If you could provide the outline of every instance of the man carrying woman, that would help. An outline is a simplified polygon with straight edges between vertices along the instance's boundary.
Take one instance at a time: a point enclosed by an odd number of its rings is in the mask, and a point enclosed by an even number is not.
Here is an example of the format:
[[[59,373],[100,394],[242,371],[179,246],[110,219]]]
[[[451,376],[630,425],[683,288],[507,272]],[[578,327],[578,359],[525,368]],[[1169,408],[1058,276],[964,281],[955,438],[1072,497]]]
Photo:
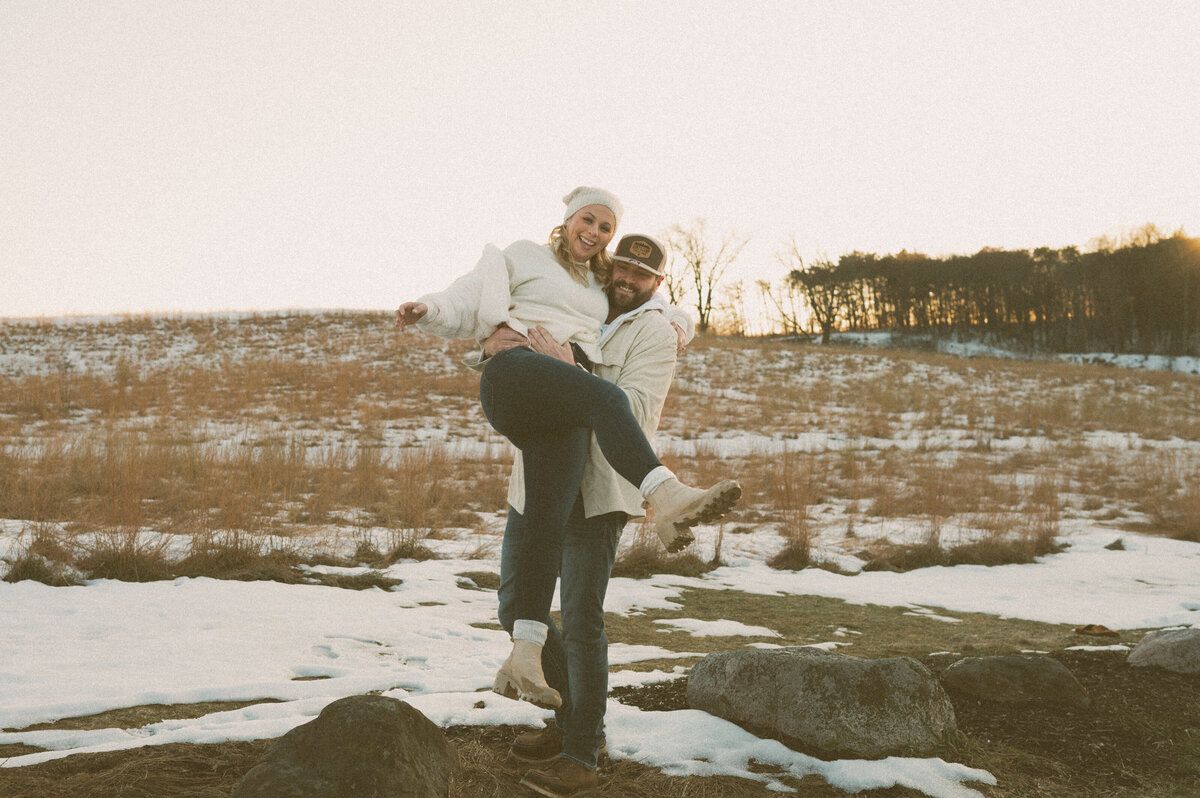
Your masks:
[[[692,541],[691,526],[718,519],[739,500],[741,487],[727,479],[704,491],[684,485],[657,459],[631,403],[632,395],[608,380],[590,373],[614,357],[601,348],[601,329],[610,322],[609,296],[631,300],[631,281],[615,282],[614,266],[605,249],[615,233],[622,209],[616,197],[600,188],[579,187],[563,198],[567,208],[563,222],[552,230],[547,246],[519,240],[502,251],[489,245],[476,268],[443,291],[400,306],[395,323],[399,330],[413,324],[443,337],[484,339],[503,327],[526,340],[485,360],[480,383],[481,402],[488,421],[523,453],[523,539],[512,547],[512,651],[495,677],[495,691],[552,709],[561,706],[561,694],[547,683],[542,668],[542,646],[547,642],[549,610],[562,561],[563,538],[585,475],[586,458],[576,456],[592,434],[603,459],[633,493],[653,510],[655,531],[669,551],[677,551]]]
[[[608,690],[608,650],[603,605],[620,535],[628,519],[645,516],[641,494],[612,470],[591,433],[572,430],[561,436],[554,457],[569,464],[585,460],[580,492],[562,498],[572,505],[563,540],[560,587],[561,632],[547,615],[548,637],[541,656],[547,683],[561,694],[564,702],[544,729],[518,736],[510,748],[511,757],[535,767],[525,774],[522,784],[546,796],[563,796],[597,785],[598,757],[604,746],[604,720]],[[677,351],[676,332],[663,314],[667,306],[654,292],[663,280],[665,261],[664,247],[648,235],[627,235],[620,240],[613,255],[612,278],[607,290],[609,310],[599,341],[604,362],[594,372],[623,390],[646,436],[655,434],[674,374]],[[502,547],[499,610],[501,624],[511,630],[514,619],[515,575],[528,528],[523,514],[525,465],[536,452],[518,452],[510,482],[508,522]],[[527,343],[525,337],[503,328],[485,342],[485,356]],[[569,347],[559,347],[557,357],[570,359]]]

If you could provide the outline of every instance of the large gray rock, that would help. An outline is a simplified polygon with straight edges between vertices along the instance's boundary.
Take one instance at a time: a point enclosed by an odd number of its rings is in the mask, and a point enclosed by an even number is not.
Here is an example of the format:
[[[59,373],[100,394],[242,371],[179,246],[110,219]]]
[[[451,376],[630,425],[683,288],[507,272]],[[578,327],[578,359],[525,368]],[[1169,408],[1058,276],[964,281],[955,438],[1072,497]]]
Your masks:
[[[1128,664],[1139,667],[1156,666],[1175,672],[1185,674],[1200,673],[1200,628],[1161,630],[1148,632],[1135,647],[1127,659]]]
[[[795,749],[826,758],[879,758],[895,755],[926,756],[939,752],[957,731],[954,709],[943,687],[926,667],[912,657],[863,660],[814,648],[794,647],[777,649],[758,649],[710,654],[693,667],[688,679],[687,694],[690,706],[727,719],[757,734],[778,738]]]
[[[449,776],[458,765],[457,755],[439,728],[413,707],[396,699],[382,696],[353,696],[330,703],[313,721],[293,729],[276,742],[234,790],[231,798],[426,798],[445,798],[449,793]]]
[[[1090,702],[1083,687],[1067,667],[1049,656],[1033,655],[1006,655],[998,656],[965,658],[954,663],[942,673],[942,682],[953,697],[1003,703],[1021,703],[1044,702],[1086,707]]]

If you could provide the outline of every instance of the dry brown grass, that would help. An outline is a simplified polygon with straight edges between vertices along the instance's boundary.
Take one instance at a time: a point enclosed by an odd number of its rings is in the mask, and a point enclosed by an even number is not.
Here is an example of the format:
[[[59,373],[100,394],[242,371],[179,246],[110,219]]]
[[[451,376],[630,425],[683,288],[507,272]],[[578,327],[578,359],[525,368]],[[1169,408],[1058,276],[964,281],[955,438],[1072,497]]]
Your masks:
[[[510,454],[500,441],[466,452],[455,441],[479,441],[486,426],[477,407],[475,374],[457,365],[472,345],[393,332],[388,314],[335,313],[245,317],[133,317],[96,324],[0,325],[0,352],[30,352],[40,358],[40,367],[0,375],[0,516],[112,532],[142,528],[197,535],[227,533],[295,535],[334,525],[382,526],[398,536],[439,535],[446,529],[478,526],[480,516],[503,510]],[[701,337],[683,360],[662,421],[665,435],[696,443],[695,455],[666,457],[668,464],[699,484],[736,475],[747,495],[728,523],[774,524],[793,537],[854,528],[862,519],[882,519],[908,525],[971,526],[971,519],[1031,512],[1053,524],[1070,505],[1147,530],[1195,540],[1197,455],[1153,446],[1169,438],[1200,440],[1200,380],[1182,375],[1043,362],[956,358],[929,353],[816,348],[754,340]],[[818,432],[839,442],[807,454],[809,507],[821,508],[820,520],[800,524],[784,492],[777,446],[737,457],[722,457],[719,436],[755,432],[782,441]],[[1130,450],[1094,448],[1088,436],[1103,430],[1129,439]],[[444,442],[413,444],[412,433],[432,428],[445,428]],[[1042,485],[1047,499],[1032,498],[1029,485]]]
[[[136,529],[101,532],[83,555],[75,561],[76,566],[93,578],[118,579],[123,581],[144,582],[170,578],[174,574],[165,552],[165,540],[154,541],[146,539]]]
[[[646,522],[639,522],[626,527],[625,534],[627,542],[619,551],[612,570],[612,577],[647,578],[656,574],[672,574],[695,577],[715,569],[720,564],[718,557],[705,561],[692,548],[673,554],[668,554],[657,536]]]
[[[226,538],[226,554],[240,548],[237,541],[308,530],[315,524],[329,524],[341,516],[359,518],[358,523],[389,528],[396,538],[394,545],[416,551],[412,538],[416,529],[431,537],[444,526],[475,525],[476,513],[502,506],[508,466],[503,449],[494,448],[476,458],[449,457],[443,447],[403,448],[395,452],[367,443],[336,445],[314,452],[295,438],[270,438],[257,443],[228,445],[189,431],[157,430],[139,434],[110,430],[102,434],[59,432],[38,446],[7,449],[0,473],[0,517],[23,518],[42,524],[56,523],[102,534],[87,553],[63,559],[98,577],[152,579],[165,575],[163,552],[149,549],[141,532],[146,526],[195,536],[194,548],[201,550],[216,537]]]
[[[39,582],[51,586],[68,586],[82,584],[79,576],[72,570],[59,563],[51,561],[30,552],[26,552],[16,556],[13,560],[8,571],[4,577],[4,581],[17,582],[28,580]]]
[[[1183,375],[1137,373],[1102,367],[980,359],[964,360],[935,355],[798,350],[785,371],[766,363],[768,350],[741,342],[708,342],[707,360],[680,369],[689,386],[672,409],[683,418],[663,423],[685,441],[714,435],[737,425],[784,440],[814,432],[839,436],[846,443],[814,454],[814,503],[839,506],[843,517],[821,526],[854,530],[861,517],[894,520],[905,526],[977,528],[978,518],[1010,519],[976,540],[945,542],[938,534],[901,546],[926,549],[932,539],[942,551],[927,562],[976,558],[982,563],[1019,562],[1056,550],[1061,518],[1079,508],[1095,519],[1125,519],[1126,528],[1195,540],[1197,461],[1196,449],[1154,444],[1171,437],[1191,442],[1200,438],[1200,381]],[[767,522],[793,529],[776,489],[775,454],[722,460],[741,477],[749,499],[731,517],[732,523]],[[878,447],[875,438],[921,437],[917,448]],[[828,376],[799,384],[797,374],[829,371]],[[765,374],[756,381],[746,373],[751,362]],[[838,369],[847,358],[854,361],[852,369]],[[694,473],[692,458],[678,458]],[[1031,442],[1014,446],[1024,436]]]
[[[940,526],[935,522],[931,522],[924,540],[914,543],[894,543],[885,538],[869,543],[863,551],[870,557],[863,570],[909,571],[920,568],[970,564],[990,566],[1031,563],[1041,556],[1062,551],[1065,546],[1057,540],[1057,527],[1039,524],[1026,528],[1007,525],[997,527],[995,532],[977,540],[950,544],[943,541]]]
[[[1137,508],[1148,516],[1148,522],[1142,528],[1162,533],[1177,539],[1200,543],[1200,467],[1183,463],[1176,456],[1149,462],[1141,463],[1135,479]]]
[[[812,459],[788,451],[773,460],[775,468],[770,483],[771,503],[782,516],[779,530],[785,541],[783,546],[767,563],[770,567],[778,569],[799,570],[814,564],[812,553],[812,534],[808,514],[809,508],[814,499],[815,487]]]

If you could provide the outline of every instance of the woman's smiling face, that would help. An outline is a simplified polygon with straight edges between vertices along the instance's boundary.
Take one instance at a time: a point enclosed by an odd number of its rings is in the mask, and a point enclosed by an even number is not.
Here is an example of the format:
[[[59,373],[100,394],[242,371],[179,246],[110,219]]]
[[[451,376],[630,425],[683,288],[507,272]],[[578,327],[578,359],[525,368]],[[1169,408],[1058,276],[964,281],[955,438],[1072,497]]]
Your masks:
[[[565,222],[568,250],[573,260],[581,263],[589,260],[609,244],[615,232],[616,222],[613,212],[604,205],[589,205],[580,209]]]

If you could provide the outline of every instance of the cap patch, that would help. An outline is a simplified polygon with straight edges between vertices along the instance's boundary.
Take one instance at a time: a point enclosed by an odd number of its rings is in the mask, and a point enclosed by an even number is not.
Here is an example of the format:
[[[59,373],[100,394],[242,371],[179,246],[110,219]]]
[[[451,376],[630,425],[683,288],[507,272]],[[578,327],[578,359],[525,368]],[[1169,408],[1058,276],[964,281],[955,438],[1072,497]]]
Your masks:
[[[652,255],[653,251],[651,245],[647,242],[638,240],[640,241],[634,241],[630,246],[630,254],[635,257],[640,258],[647,258]]]

